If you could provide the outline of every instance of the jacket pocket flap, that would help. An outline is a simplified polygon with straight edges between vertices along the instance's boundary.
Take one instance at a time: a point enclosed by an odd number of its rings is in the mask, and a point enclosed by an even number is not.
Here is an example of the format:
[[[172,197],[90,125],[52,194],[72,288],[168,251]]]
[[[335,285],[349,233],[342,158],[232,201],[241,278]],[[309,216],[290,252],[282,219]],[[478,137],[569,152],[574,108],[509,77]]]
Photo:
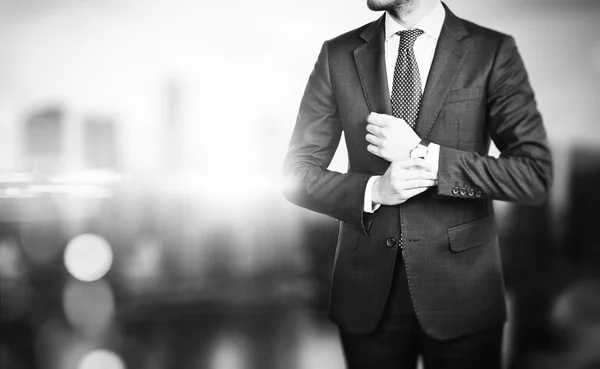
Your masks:
[[[473,221],[448,228],[448,234],[451,251],[458,252],[486,244],[495,238],[497,234],[495,220],[493,215],[490,215],[483,218]]]
[[[480,97],[482,88],[480,87],[475,87],[471,88],[467,88],[463,89],[451,90],[446,100],[446,103],[458,102],[467,100],[476,99]]]

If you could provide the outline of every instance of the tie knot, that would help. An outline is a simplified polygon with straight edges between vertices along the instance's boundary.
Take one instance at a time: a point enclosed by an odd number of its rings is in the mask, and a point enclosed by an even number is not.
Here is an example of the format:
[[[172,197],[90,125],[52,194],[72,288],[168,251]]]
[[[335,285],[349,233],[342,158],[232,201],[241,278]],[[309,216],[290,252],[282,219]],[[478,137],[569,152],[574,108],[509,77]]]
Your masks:
[[[420,29],[412,29],[410,30],[400,31],[396,33],[400,36],[400,49],[405,49],[412,48],[417,38],[424,33],[424,31]]]

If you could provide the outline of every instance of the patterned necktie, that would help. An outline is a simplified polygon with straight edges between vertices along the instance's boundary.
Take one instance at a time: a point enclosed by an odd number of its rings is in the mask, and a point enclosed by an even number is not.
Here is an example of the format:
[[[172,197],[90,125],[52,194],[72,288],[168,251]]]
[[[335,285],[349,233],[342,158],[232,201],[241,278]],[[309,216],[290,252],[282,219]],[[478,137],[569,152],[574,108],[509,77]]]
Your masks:
[[[425,32],[419,29],[400,31],[397,33],[400,37],[398,55],[394,72],[392,93],[391,97],[392,113],[394,117],[401,118],[405,120],[413,129],[415,125],[422,95],[421,88],[421,83],[419,71],[414,52],[413,46],[417,38]]]

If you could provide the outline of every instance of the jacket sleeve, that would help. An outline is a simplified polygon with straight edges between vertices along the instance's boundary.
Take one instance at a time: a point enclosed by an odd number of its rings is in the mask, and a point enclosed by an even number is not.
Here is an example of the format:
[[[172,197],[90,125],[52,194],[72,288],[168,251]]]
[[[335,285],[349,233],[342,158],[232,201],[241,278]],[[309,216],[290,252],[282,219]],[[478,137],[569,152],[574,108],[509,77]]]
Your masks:
[[[322,47],[317,61],[311,74],[303,96],[287,154],[283,164],[284,194],[289,201],[307,209],[336,218],[366,234],[363,219],[364,193],[370,175],[350,172],[344,174],[327,170],[337,148],[342,134],[342,125],[330,78],[327,41]]]
[[[498,157],[482,156],[474,152],[468,152],[442,146],[440,150],[440,156],[438,176],[438,194],[451,197],[504,200],[537,206],[545,201],[552,178],[552,160],[541,116],[537,109],[533,91],[530,85],[525,67],[512,37],[504,36],[498,50],[488,83],[487,121],[492,139],[502,154]]]

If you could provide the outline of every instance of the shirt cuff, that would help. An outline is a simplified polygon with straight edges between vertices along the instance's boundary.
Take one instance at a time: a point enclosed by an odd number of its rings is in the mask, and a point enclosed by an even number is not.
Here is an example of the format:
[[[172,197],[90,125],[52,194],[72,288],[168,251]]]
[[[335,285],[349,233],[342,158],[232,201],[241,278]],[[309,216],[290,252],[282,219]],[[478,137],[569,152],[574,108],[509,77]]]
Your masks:
[[[372,192],[374,183],[376,179],[380,177],[381,176],[372,176],[368,181],[366,187],[364,197],[364,206],[363,208],[364,212],[369,213],[373,213],[382,205],[380,204],[373,204],[372,199]]]
[[[433,168],[435,173],[437,174],[439,169],[439,161],[440,149],[440,145],[434,143],[430,143],[427,154],[425,158],[425,161],[429,163]]]

